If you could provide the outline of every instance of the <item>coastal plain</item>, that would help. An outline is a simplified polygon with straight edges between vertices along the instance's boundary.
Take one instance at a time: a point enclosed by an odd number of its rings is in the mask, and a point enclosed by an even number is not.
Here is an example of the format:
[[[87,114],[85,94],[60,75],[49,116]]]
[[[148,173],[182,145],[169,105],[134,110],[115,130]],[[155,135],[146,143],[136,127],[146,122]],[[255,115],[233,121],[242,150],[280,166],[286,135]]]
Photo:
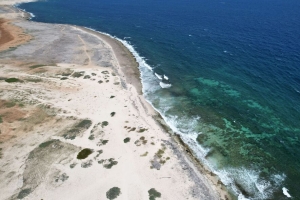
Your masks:
[[[119,42],[105,35],[82,28],[68,25],[38,23],[26,20],[27,14],[11,6],[3,5],[0,8],[0,23],[1,29],[0,48],[0,180],[1,199],[128,199],[132,200],[149,199],[229,199],[221,183],[208,178],[186,153],[186,149],[176,141],[158,121],[160,117],[147,102],[141,93],[138,66],[130,52]],[[8,1],[1,1],[2,5]]]

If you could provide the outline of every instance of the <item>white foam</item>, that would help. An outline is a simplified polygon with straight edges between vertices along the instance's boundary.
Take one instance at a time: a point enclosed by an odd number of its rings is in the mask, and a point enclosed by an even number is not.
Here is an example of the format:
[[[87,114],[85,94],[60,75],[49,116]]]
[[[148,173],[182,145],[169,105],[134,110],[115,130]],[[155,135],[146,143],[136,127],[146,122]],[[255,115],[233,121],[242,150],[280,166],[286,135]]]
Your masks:
[[[35,17],[36,16],[32,13],[28,12],[30,15],[31,16],[30,19]]]
[[[172,85],[171,84],[167,84],[162,82],[158,83],[160,84],[161,88],[170,88]]]
[[[21,9],[17,7],[21,4],[16,4],[15,7],[20,10],[24,12],[24,13],[28,13],[30,15],[30,18],[28,19],[31,19],[35,17],[35,15],[33,13],[29,12],[28,12],[24,9]]]
[[[172,109],[172,101],[174,101],[173,97],[166,97],[162,98],[155,96],[148,96],[160,88],[167,88],[172,86],[171,84],[167,84],[159,81],[155,78],[152,67],[146,63],[145,59],[141,57],[130,43],[105,33],[99,32],[116,39],[122,43],[135,57],[139,65],[142,80],[143,92],[147,102],[149,102],[156,111],[160,113],[163,118],[173,131],[179,134],[184,142],[189,146],[199,160],[208,167],[209,167],[211,171],[218,175],[221,181],[227,186],[237,195],[239,200],[247,200],[247,198],[242,195],[235,183],[236,181],[245,189],[252,194],[253,198],[249,199],[268,199],[272,194],[273,190],[272,186],[279,187],[286,175],[274,175],[273,180],[277,184],[273,185],[267,181],[260,178],[260,172],[244,168],[237,168],[219,169],[212,163],[207,161],[205,157],[210,150],[210,149],[201,147],[197,141],[197,136],[202,133],[194,131],[193,127],[196,127],[199,120],[197,117],[192,119],[185,116],[180,117],[172,115],[168,115],[168,110]],[[154,107],[151,101],[156,99],[160,99],[159,104],[160,110]],[[167,76],[163,75],[164,80],[168,80]],[[288,194],[287,190],[282,190]]]
[[[291,198],[291,196],[288,192],[288,189],[284,187],[282,189],[284,195],[288,197],[289,198]]]
[[[162,80],[162,76],[156,73],[154,73],[157,78],[161,80]]]

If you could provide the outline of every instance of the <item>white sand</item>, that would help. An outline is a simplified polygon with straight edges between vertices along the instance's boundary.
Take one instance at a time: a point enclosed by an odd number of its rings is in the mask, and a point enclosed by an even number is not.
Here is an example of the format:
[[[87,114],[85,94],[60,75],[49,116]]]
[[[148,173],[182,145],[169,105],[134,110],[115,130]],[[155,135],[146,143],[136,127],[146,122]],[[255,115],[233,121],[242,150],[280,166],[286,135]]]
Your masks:
[[[110,45],[97,36],[70,26],[42,24],[24,21],[16,23],[34,36],[33,40],[19,47],[15,50],[0,53],[0,72],[2,79],[14,77],[18,78],[24,82],[10,83],[0,80],[0,98],[2,102],[0,112],[3,121],[0,125],[0,146],[2,155],[0,177],[1,199],[16,199],[21,196],[25,199],[106,199],[106,192],[113,187],[120,187],[121,193],[117,199],[128,199],[132,200],[149,199],[148,189],[155,188],[161,195],[160,199],[225,199],[225,193],[219,194],[221,185],[215,186],[205,175],[201,174],[181,148],[161,127],[152,117],[157,114],[137,91],[134,86],[125,81],[123,72]],[[92,125],[86,130],[79,132],[74,139],[65,139],[64,134],[84,118],[92,121]],[[85,159],[79,161],[76,157],[79,151],[85,147],[95,151]],[[62,73],[73,72],[83,72],[91,78],[67,76],[67,80],[61,80]],[[118,162],[109,169],[104,168],[110,158]],[[58,140],[46,147],[39,147],[40,144],[54,139]],[[46,63],[46,66],[34,67],[29,66]],[[105,121],[109,122],[107,126],[97,125]],[[129,143],[123,143],[126,137],[130,138]],[[16,105],[9,105],[9,102],[16,102]],[[99,149],[104,152],[97,156]],[[104,146],[103,140],[109,140]],[[39,80],[35,84],[32,79]],[[116,112],[114,116],[110,116],[112,112]],[[51,66],[50,61],[56,66]],[[71,168],[72,163],[76,166]]]

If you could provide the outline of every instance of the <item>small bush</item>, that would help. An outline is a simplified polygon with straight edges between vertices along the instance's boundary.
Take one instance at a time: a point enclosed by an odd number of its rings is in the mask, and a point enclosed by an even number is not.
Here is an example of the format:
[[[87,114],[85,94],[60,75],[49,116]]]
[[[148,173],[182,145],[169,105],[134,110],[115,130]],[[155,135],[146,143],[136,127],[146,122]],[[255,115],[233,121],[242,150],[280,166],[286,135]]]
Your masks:
[[[115,97],[116,96],[110,96],[111,99]]]
[[[121,193],[121,192],[120,188],[116,187],[114,187],[112,188],[106,192],[106,197],[110,200],[116,199]]]
[[[124,139],[124,143],[126,143],[130,142],[130,138],[128,137]]]
[[[107,121],[103,121],[101,125],[102,127],[103,129],[103,127],[108,125],[109,123]]]
[[[111,115],[112,118],[116,113],[115,112],[111,112],[110,116]]]
[[[151,188],[148,192],[149,196],[149,200],[155,200],[156,198],[160,198],[161,197],[161,193],[157,191],[153,188]]]
[[[86,120],[82,120],[79,124],[76,125],[77,128],[83,128],[87,129],[92,125],[92,121],[88,119],[84,119]]]
[[[71,77],[78,78],[84,75],[84,72],[75,72],[71,75],[73,76]]]
[[[145,154],[143,154],[139,156],[144,157],[148,155],[148,152],[143,153]]]
[[[7,78],[9,79],[5,79],[5,82],[9,83],[20,82],[21,82],[19,79],[15,78]]]
[[[84,79],[90,79],[92,77],[90,75],[86,75],[85,74]]]
[[[33,65],[28,68],[33,69],[46,66],[48,65],[39,64],[37,65]]]
[[[141,133],[148,130],[149,129],[141,128],[138,130],[136,131],[140,133]]]
[[[89,155],[93,153],[94,152],[90,149],[87,148],[82,150],[78,153],[77,158],[78,159],[84,159],[88,157]]]
[[[96,137],[92,134],[87,138],[90,140],[94,140],[95,138]]]

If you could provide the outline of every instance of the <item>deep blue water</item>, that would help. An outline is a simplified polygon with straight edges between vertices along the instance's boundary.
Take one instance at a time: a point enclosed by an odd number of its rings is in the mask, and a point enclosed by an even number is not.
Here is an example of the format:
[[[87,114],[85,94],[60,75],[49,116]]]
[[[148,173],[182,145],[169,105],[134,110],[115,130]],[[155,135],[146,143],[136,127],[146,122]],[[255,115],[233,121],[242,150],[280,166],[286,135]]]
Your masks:
[[[144,63],[140,63],[144,94],[175,131],[181,134],[185,142],[191,146],[200,160],[208,165],[237,196],[252,199],[288,199],[282,192],[283,186],[294,199],[300,199],[300,46],[300,0],[229,0],[225,1],[207,0],[167,0],[163,1],[153,0],[140,1],[136,0],[102,0],[98,1],[86,0],[49,0],[19,5],[19,7],[35,14],[34,21],[53,23],[74,24],[92,28],[128,41],[154,71],[147,70]],[[155,74],[168,76],[169,80],[163,80],[164,86],[173,85],[167,88],[161,88]]]

